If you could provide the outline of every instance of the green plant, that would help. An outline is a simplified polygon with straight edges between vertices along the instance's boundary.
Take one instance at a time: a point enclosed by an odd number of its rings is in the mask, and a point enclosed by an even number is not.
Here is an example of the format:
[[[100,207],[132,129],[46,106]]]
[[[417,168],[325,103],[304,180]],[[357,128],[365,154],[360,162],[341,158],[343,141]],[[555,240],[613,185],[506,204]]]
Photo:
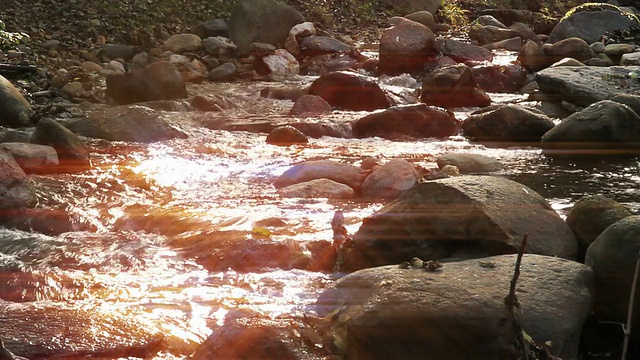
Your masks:
[[[438,13],[439,17],[445,22],[450,24],[455,27],[465,26],[469,25],[469,19],[467,15],[465,10],[459,5],[457,1],[444,1]]]
[[[15,46],[21,43],[28,41],[29,37],[27,34],[19,32],[9,32],[5,30],[6,28],[5,24],[0,19],[0,49],[8,49],[15,48]]]

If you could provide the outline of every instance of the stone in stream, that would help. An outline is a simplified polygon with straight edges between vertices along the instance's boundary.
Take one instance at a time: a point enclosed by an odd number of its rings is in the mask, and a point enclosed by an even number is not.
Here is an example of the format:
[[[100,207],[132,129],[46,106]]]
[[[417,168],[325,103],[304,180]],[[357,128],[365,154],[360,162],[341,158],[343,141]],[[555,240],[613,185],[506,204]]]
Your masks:
[[[87,170],[91,168],[90,155],[87,148],[78,136],[53,119],[43,118],[37,124],[31,139],[31,143],[51,146],[56,150],[58,158],[60,164],[58,168],[59,172],[75,172]]]
[[[520,64],[514,63],[513,64],[503,65],[497,65],[493,64],[487,65],[480,65],[472,67],[472,72],[479,87],[486,92],[503,93],[518,93],[527,82],[527,72]]]
[[[25,209],[37,206],[37,199],[29,184],[26,174],[20,167],[11,154],[11,153],[0,147],[0,220],[4,223],[13,219],[13,215],[22,213]]]
[[[187,93],[184,80],[179,72],[173,64],[167,61],[159,61],[151,64],[144,68],[136,70],[123,74],[116,74],[107,76],[106,81],[107,88],[105,94],[118,104],[129,104],[146,101],[179,99],[187,97]]]
[[[346,184],[358,192],[366,175],[363,170],[354,166],[337,162],[330,160],[312,160],[298,164],[287,170],[274,181],[274,186],[278,189],[295,184],[317,179],[326,178],[341,183]]]
[[[435,38],[433,32],[426,26],[420,23],[405,18],[395,17],[389,20],[391,27],[385,29],[380,40],[379,53],[379,61],[378,68],[381,73],[388,74],[400,74],[406,72],[414,72],[423,70],[425,65],[431,57],[435,57],[437,50],[435,46]]]
[[[436,42],[436,48],[443,54],[453,59],[457,62],[463,63],[470,61],[476,61],[478,62],[489,61],[494,57],[491,51],[479,46],[474,45],[451,39],[438,39]]]
[[[4,126],[17,128],[34,126],[33,125],[30,120],[31,108],[29,103],[12,83],[4,77],[0,75],[0,125]]]
[[[314,95],[303,95],[296,99],[294,104],[290,111],[289,110],[289,115],[300,117],[319,115],[327,115],[332,113],[333,109],[331,105],[325,100],[322,97]]]
[[[627,30],[640,25],[636,16],[614,5],[599,3],[581,5],[568,11],[565,15],[553,30],[549,36],[548,42],[553,43],[571,37],[578,37],[590,44],[600,40],[605,33],[620,30]]]
[[[196,52],[202,49],[202,39],[198,35],[192,34],[175,34],[165,40],[162,46],[163,50],[178,54],[188,52]]]
[[[505,166],[501,162],[494,158],[485,155],[466,153],[452,153],[450,154],[445,154],[437,157],[436,162],[440,170],[449,165],[455,166],[461,174],[472,174],[485,173],[497,171],[504,169]]]
[[[369,198],[382,199],[394,199],[404,192],[414,187],[420,179],[420,175],[413,165],[404,159],[394,159],[374,170],[363,182],[362,185],[362,195]]]
[[[355,73],[339,71],[325,74],[314,81],[309,89],[309,94],[319,96],[326,100],[329,104],[342,110],[365,111],[370,111],[390,107],[390,102],[384,92],[375,81],[375,79]]]
[[[432,31],[434,31],[436,26],[434,17],[432,13],[423,9],[422,11],[417,11],[404,16],[404,17],[408,19],[422,24],[428,27]]]
[[[542,136],[554,127],[553,121],[540,111],[514,104],[491,106],[472,113],[462,124],[462,130],[464,135],[473,141],[486,142],[506,143],[519,142],[529,142],[536,143],[540,142]]]
[[[476,25],[471,27],[469,31],[469,38],[477,42],[480,46],[493,43],[511,38],[520,36],[519,32],[515,30],[507,28],[503,28],[490,25],[486,26]]]
[[[491,104],[491,99],[484,91],[479,88],[476,82],[471,69],[467,66],[463,64],[458,64],[437,69],[424,77],[420,98],[420,101],[427,104],[445,108],[464,107],[483,107]]]
[[[283,197],[288,198],[326,198],[330,199],[343,198],[351,198],[355,197],[355,191],[347,185],[332,180],[321,178],[323,179],[316,179],[305,182],[295,184],[278,189],[278,194]]]
[[[277,127],[270,132],[266,139],[266,143],[274,145],[287,146],[295,144],[304,144],[308,143],[308,138],[300,130],[288,125]]]
[[[0,147],[1,147],[9,151],[20,166],[26,173],[37,173],[58,172],[57,167],[59,164],[58,156],[56,151],[53,147],[42,145],[27,143],[11,142],[0,143]]]

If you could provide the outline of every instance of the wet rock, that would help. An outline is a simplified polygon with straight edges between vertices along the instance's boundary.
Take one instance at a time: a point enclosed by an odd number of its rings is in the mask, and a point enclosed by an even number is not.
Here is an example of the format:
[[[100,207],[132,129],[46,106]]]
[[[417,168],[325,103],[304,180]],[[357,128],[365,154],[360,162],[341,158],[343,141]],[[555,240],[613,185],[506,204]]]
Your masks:
[[[311,180],[325,178],[348,185],[355,190],[359,190],[364,178],[364,171],[354,166],[337,162],[330,160],[313,160],[298,164],[287,170],[275,180],[274,185],[277,189],[299,183],[306,182]]]
[[[634,16],[624,12],[612,5],[592,4],[596,5],[582,11],[573,9],[567,13],[553,30],[549,36],[548,42],[553,43],[571,37],[578,37],[590,44],[601,40],[601,37],[607,32],[612,32],[616,30],[627,30],[631,28],[640,26]]]
[[[202,83],[206,79],[208,75],[208,71],[206,65],[197,59],[189,60],[187,58],[187,62],[181,64],[177,66],[177,68],[181,75],[185,83]]]
[[[498,105],[479,110],[471,115],[463,122],[462,127],[463,134],[467,137],[475,141],[494,142],[502,142],[506,143],[513,142],[540,142],[542,136],[554,127],[553,121],[541,112],[518,105],[512,104],[506,105]]]
[[[309,89],[309,94],[319,96],[326,100],[330,105],[344,110],[363,111],[371,111],[389,107],[390,103],[385,94],[373,78],[355,73],[347,72],[331,72],[320,77],[314,81]]]
[[[26,174],[8,151],[0,147],[0,219],[5,223],[14,215],[25,209],[37,206],[37,199],[33,191],[28,184],[28,180]]]
[[[199,111],[220,111],[228,109],[233,109],[239,107],[227,98],[221,95],[214,94],[210,96],[197,95],[192,98],[190,105],[194,108]]]
[[[342,53],[332,53],[330,54],[320,55],[312,57],[305,57],[301,63],[302,73],[308,75],[324,75],[332,72],[341,71],[349,71],[351,72],[362,67],[362,63],[359,59],[355,58],[350,54]]]
[[[404,16],[404,17],[408,19],[422,24],[428,27],[431,31],[435,31],[435,20],[433,15],[431,12],[423,10],[424,11],[417,11]]]
[[[481,107],[490,105],[491,101],[488,95],[479,89],[472,72],[470,68],[463,64],[459,64],[438,69],[427,75],[423,80],[423,84],[420,97],[420,101],[424,103],[445,108],[462,107],[473,107],[477,106]]]
[[[186,52],[195,52],[199,51],[202,47],[202,39],[198,36],[194,34],[177,34],[172,36],[163,42],[162,49],[165,51],[170,51],[178,54]]]
[[[516,37],[508,39],[489,44],[483,46],[483,48],[490,50],[498,49],[502,49],[510,51],[519,52],[523,49],[523,43],[521,37]]]
[[[475,174],[492,172],[501,170],[505,167],[499,160],[485,155],[466,153],[453,153],[442,155],[437,157],[436,162],[440,170],[446,166],[449,165],[456,166],[461,174]]]
[[[509,39],[515,37],[519,37],[520,34],[516,31],[512,29],[498,27],[489,25],[490,26],[474,26],[470,28],[469,35],[470,39],[474,40],[480,45],[484,45],[500,41]]]
[[[283,46],[283,48],[292,54],[296,56],[300,55],[300,48],[299,39],[303,38],[307,36],[316,35],[317,31],[314,24],[311,22],[305,22],[293,26]]]
[[[28,129],[18,130],[14,129],[0,128],[0,143],[9,142],[19,142],[26,143],[30,142],[31,137],[32,133],[32,129],[26,130]]]
[[[553,63],[550,59],[548,59],[541,45],[534,41],[530,40],[524,43],[524,45],[518,56],[517,60],[526,68],[530,71],[533,72],[544,69]]]
[[[279,195],[286,198],[326,198],[330,199],[339,198],[353,198],[355,195],[355,191],[347,185],[327,179],[316,179],[292,185],[277,190]]]
[[[367,115],[357,120],[353,124],[353,135],[358,138],[373,137],[381,137],[387,139],[426,138],[445,138],[457,134],[460,127],[458,120],[449,112],[444,109],[423,104],[392,107],[385,110]]]
[[[551,65],[550,67],[569,66],[586,66],[585,64],[575,59],[571,58],[564,58],[560,60]]]
[[[211,37],[205,38],[202,42],[203,47],[208,54],[216,56],[230,56],[234,54],[237,50],[237,46],[228,38],[221,36]]]
[[[601,53],[597,54],[592,58],[585,61],[584,64],[590,66],[594,66],[607,67],[617,65],[614,61],[605,54]]]
[[[186,134],[168,124],[164,119],[151,109],[144,106],[134,105],[132,106],[116,106],[94,111],[87,117],[82,119],[72,121],[67,125],[70,130],[78,134],[89,137],[104,139],[112,141],[126,141],[147,143],[178,138],[186,138]]]
[[[351,53],[354,49],[349,45],[332,37],[311,35],[302,38],[300,41],[300,52],[302,56],[315,56],[330,53]]]
[[[378,168],[367,177],[362,184],[362,195],[369,198],[382,199],[394,199],[404,192],[414,187],[418,182],[420,176],[412,164],[403,159],[394,159]]]
[[[103,71],[103,67],[100,65],[94,62],[90,61],[87,61],[83,62],[82,67],[83,69],[90,73],[100,73]]]
[[[38,173],[57,172],[57,170],[51,171],[59,165],[58,157],[55,149],[49,146],[35,144],[15,142],[6,142],[0,143],[0,147],[10,152],[16,161],[25,172],[26,173]]]
[[[576,259],[577,242],[568,226],[539,194],[524,185],[500,177],[468,175],[420,183],[363,221],[362,225],[354,237],[351,247],[346,249],[344,256],[344,270],[352,271],[368,267],[399,263],[415,256],[433,260],[450,257],[457,252],[469,252],[468,256],[478,257],[517,252],[523,236],[528,233],[529,240],[526,252],[572,259]]]
[[[167,61],[155,62],[144,68],[136,70],[123,74],[116,74],[107,76],[106,81],[107,88],[106,95],[121,105],[154,100],[164,100],[179,99],[187,97],[187,93],[185,83],[180,73],[173,64]]]
[[[628,106],[608,100],[603,100],[569,116],[545,134],[541,139],[545,152],[551,154],[560,154],[579,153],[589,149],[586,153],[592,154],[596,150],[604,154],[624,153],[628,151],[637,152],[640,148],[640,117]]]
[[[305,22],[305,20],[301,13],[291,7],[279,2],[272,0],[241,0],[231,9],[231,16],[229,20],[229,35],[231,39],[237,46],[240,53],[244,53],[249,50],[249,46],[255,42],[261,42],[276,45],[282,44],[286,39],[292,27],[297,24]]]
[[[129,45],[115,44],[106,44],[99,51],[97,55],[100,59],[107,61],[118,59],[122,59],[126,61],[131,61],[136,54],[135,49]]]
[[[291,126],[279,126],[272,130],[266,138],[266,142],[269,144],[285,146],[296,144],[304,144],[308,143],[308,139],[302,132],[295,128]]]
[[[262,89],[260,92],[261,97],[272,99],[297,101],[301,97],[308,94],[308,87],[295,86],[268,86]]]
[[[499,25],[501,24],[505,27],[506,27],[516,22],[527,22],[527,19],[531,17],[533,11],[521,9],[498,9],[495,8],[491,9],[487,9],[479,11],[479,13],[482,17],[488,15],[493,17],[498,20],[500,24],[482,24],[485,25],[492,25],[500,27],[503,27]]]
[[[513,30],[517,32],[519,37],[524,41],[529,40],[539,41],[536,32],[527,25],[523,23],[519,22],[515,22],[509,26],[509,29]]]
[[[422,71],[430,56],[434,56],[436,52],[434,34],[428,27],[420,23],[405,18],[395,17],[389,21],[394,25],[385,29],[380,40],[379,53],[379,61],[378,68],[381,73],[390,74],[398,74],[406,72]]]
[[[481,47],[474,45],[451,39],[438,39],[436,42],[436,48],[445,55],[453,59],[457,62],[461,62],[462,63],[470,61],[475,61],[479,62],[486,61],[490,61],[493,57],[491,51]]]
[[[31,111],[31,107],[28,101],[23,97],[19,91],[11,82],[1,75],[0,76],[0,126],[15,127],[17,128],[33,126],[30,120]]]
[[[295,116],[305,116],[324,115],[331,114],[333,110],[332,106],[326,101],[322,97],[314,95],[304,95],[296,99],[294,104],[289,113],[290,115]]]
[[[473,67],[472,72],[477,83],[480,88],[487,92],[504,93],[518,93],[526,83],[527,79],[527,73],[523,67],[516,63],[505,65],[482,65]]]
[[[598,320],[626,323],[633,277],[640,250],[640,216],[629,216],[614,223],[603,231],[588,248],[585,259],[585,264],[592,267],[595,275],[595,293],[594,314]],[[640,325],[640,313],[633,311],[631,322],[632,327]],[[633,305],[634,309],[640,307],[640,289],[636,288],[636,295]]]
[[[481,15],[476,18],[476,19],[472,25],[478,24],[482,26],[494,26],[500,28],[507,28],[507,26],[505,25],[493,16],[491,15]]]
[[[634,52],[636,50],[636,46],[631,44],[610,44],[606,46],[605,46],[603,50],[603,51],[607,56],[612,57],[620,57],[625,54]]]
[[[565,58],[573,58],[579,61],[584,61],[593,57],[594,55],[593,51],[587,42],[582,39],[575,37],[571,37],[559,41],[543,49],[548,57],[550,62],[553,63]]]
[[[54,120],[46,118],[42,118],[37,124],[31,139],[31,143],[50,146],[56,150],[60,164],[59,168],[61,172],[74,172],[83,171],[91,168],[90,155],[88,150],[78,136]]]
[[[635,66],[640,65],[640,53],[638,53],[634,52],[634,53],[625,54],[621,56],[620,63],[620,65],[627,66]]]
[[[226,19],[217,18],[207,20],[196,25],[193,29],[193,33],[203,39],[210,37],[220,36],[227,37],[229,36],[229,28]]]
[[[333,314],[333,335],[339,343],[345,342],[345,358],[388,359],[416,359],[428,354],[431,359],[467,359],[471,353],[475,358],[496,359],[515,359],[513,334],[509,323],[504,321],[506,312],[503,300],[508,291],[508,285],[513,276],[516,255],[501,255],[482,259],[445,263],[436,272],[419,269],[402,269],[395,265],[362,270],[342,278],[332,287],[320,295],[317,304],[319,316]],[[588,267],[573,261],[544,256],[525,254],[522,260],[521,271],[517,286],[517,294],[522,310],[517,315],[523,329],[538,345],[551,340],[553,353],[568,359],[577,358],[578,341],[584,323],[590,313],[593,299],[593,272]]]
[[[229,62],[221,65],[215,68],[209,72],[208,79],[211,81],[223,81],[228,80],[232,78],[236,75],[237,69],[233,63]]]
[[[285,79],[292,78],[299,74],[300,70],[300,65],[294,56],[283,49],[277,49],[273,55],[268,55],[263,57],[262,60],[268,69],[269,73],[269,79],[273,81],[284,81]]]

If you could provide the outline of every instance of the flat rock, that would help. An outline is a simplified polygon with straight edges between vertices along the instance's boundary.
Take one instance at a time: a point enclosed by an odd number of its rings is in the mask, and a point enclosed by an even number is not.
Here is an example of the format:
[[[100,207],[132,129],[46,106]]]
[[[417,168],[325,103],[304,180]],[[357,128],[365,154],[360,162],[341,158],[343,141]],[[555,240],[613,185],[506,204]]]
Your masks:
[[[289,169],[276,179],[274,186],[279,189],[291,185],[316,179],[326,178],[349,186],[355,190],[359,190],[364,178],[364,171],[352,165],[337,162],[330,160],[313,160],[298,164]]]

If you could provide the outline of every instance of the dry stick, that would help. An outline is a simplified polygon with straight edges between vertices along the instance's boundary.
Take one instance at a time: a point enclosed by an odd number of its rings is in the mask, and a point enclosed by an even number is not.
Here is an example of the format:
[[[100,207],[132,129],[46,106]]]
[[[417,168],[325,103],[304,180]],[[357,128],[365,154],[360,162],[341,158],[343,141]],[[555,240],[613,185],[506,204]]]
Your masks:
[[[627,355],[628,346],[631,330],[631,323],[633,311],[635,295],[640,271],[640,250],[638,256],[636,263],[635,270],[633,278],[629,303],[628,310],[626,326],[624,328],[624,335],[625,335],[623,347],[622,360],[625,360]]]
[[[509,316],[512,324],[513,331],[519,345],[521,351],[524,356],[524,359],[528,360],[528,353],[526,343],[521,326],[516,316],[514,308],[519,308],[520,306],[516,294],[516,284],[520,274],[520,268],[521,262],[527,242],[528,234],[524,234],[521,246],[518,253],[514,274],[510,284],[510,290],[504,301]]]

